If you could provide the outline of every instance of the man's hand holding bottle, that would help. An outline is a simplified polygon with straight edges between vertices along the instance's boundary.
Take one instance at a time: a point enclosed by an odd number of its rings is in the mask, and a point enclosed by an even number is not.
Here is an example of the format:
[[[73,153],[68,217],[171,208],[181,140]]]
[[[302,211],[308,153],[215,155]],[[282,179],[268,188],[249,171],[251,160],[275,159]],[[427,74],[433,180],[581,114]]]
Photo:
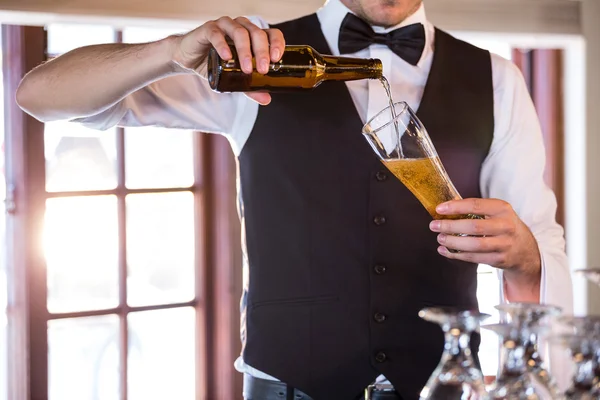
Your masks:
[[[186,34],[173,38],[173,61],[184,69],[193,70],[205,77],[206,63],[209,50],[214,47],[221,58],[226,59],[232,59],[231,51],[226,39],[229,38],[235,46],[242,70],[246,73],[251,73],[253,69],[253,57],[256,61],[256,71],[262,74],[267,74],[270,62],[278,62],[284,52],[285,42],[282,32],[277,29],[262,29],[243,16],[233,19],[229,17],[222,17],[216,20],[208,22]],[[259,92],[246,93],[251,98],[261,104],[268,104],[271,99],[269,93]]]
[[[211,48],[215,47],[219,55],[226,59],[232,56],[225,37],[232,40],[242,63],[243,72],[252,72],[252,57],[257,60],[258,73],[267,73],[270,62],[278,62],[284,52],[285,42],[282,32],[276,29],[262,29],[244,17],[235,18],[223,17],[209,22],[185,34],[171,36],[158,41],[140,44],[108,43],[77,48],[36,67],[23,78],[16,95],[17,103],[31,115],[44,122],[93,116],[114,106],[128,95],[160,79],[179,74],[203,73],[206,69],[207,57]],[[254,92],[247,95],[261,104],[268,104],[271,99],[269,93]]]

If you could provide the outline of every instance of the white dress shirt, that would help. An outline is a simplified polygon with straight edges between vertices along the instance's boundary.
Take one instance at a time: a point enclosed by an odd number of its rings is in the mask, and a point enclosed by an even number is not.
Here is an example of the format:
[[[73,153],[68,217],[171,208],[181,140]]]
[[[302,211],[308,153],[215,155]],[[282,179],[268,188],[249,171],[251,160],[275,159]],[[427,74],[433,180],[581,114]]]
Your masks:
[[[563,230],[555,221],[556,203],[555,195],[544,182],[545,152],[540,125],[531,99],[521,73],[513,63],[492,53],[495,129],[490,151],[482,166],[480,180],[482,197],[502,199],[510,203],[519,216],[528,226],[538,242],[542,258],[542,280],[540,297],[542,302],[561,306],[566,314],[572,314],[572,290],[570,273],[567,263]],[[117,125],[126,126],[156,126],[186,129],[223,134],[229,139],[235,154],[239,155],[253,128],[260,106],[240,93],[219,94],[211,91],[204,79],[190,75],[177,75],[154,83],[134,93],[101,114],[77,120],[91,128],[104,129]],[[407,63],[388,49],[385,45],[375,44],[350,56],[381,59],[385,74],[390,84],[395,101],[406,101],[414,110],[418,109],[432,64],[434,52],[434,27],[426,18],[423,4],[416,12],[396,27],[387,29],[373,27],[376,32],[383,32],[414,23],[423,23],[426,31],[426,45],[420,61],[414,66]],[[346,83],[363,123],[388,105],[388,99],[380,82],[373,80],[361,80]],[[329,0],[317,13],[321,28],[333,55],[339,55],[338,44],[339,28],[346,13],[351,12],[338,0]],[[568,379],[563,356],[556,351],[550,358],[554,373],[564,388]],[[235,363],[238,370],[263,378],[274,379],[244,364],[240,357]],[[252,18],[258,26],[265,28],[269,25],[260,18]]]

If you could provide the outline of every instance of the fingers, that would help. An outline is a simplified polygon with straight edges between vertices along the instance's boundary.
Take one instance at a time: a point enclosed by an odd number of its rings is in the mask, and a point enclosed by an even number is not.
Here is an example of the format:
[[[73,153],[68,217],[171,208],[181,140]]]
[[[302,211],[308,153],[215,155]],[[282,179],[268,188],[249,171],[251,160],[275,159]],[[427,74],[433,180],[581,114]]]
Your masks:
[[[494,218],[496,219],[474,219],[452,220],[438,220],[430,222],[430,230],[441,233],[452,234],[463,234],[475,236],[486,236],[513,235],[516,230],[516,226],[512,223],[512,219]]]
[[[481,253],[469,252],[451,253],[446,246],[438,246],[438,253],[447,258],[464,261],[477,264],[485,264],[493,266],[497,268],[504,269],[508,267],[507,260],[507,253],[503,252]]]
[[[280,30],[276,29],[266,29],[265,31],[269,39],[271,56],[271,62],[278,62],[283,54],[285,47],[285,40],[283,34]]]
[[[490,253],[508,251],[510,242],[507,237],[484,237],[462,236],[450,235],[442,233],[437,236],[438,243],[444,247],[460,251],[460,252],[479,253]]]
[[[232,59],[232,54],[230,48],[225,38],[225,35],[216,21],[209,21],[186,36],[198,37],[198,40],[202,43],[209,44],[213,46],[221,58],[226,59]],[[184,48],[183,51],[187,53],[194,53],[194,48]],[[199,35],[195,35],[199,32]]]
[[[471,214],[478,215],[495,216],[507,213],[514,212],[509,204],[504,201],[496,199],[490,199],[468,198],[470,199],[455,200],[438,205],[436,209],[439,214],[446,215],[454,215]]]
[[[285,42],[282,32],[276,29],[271,29],[263,30],[244,17],[239,17],[235,19],[228,17],[222,17],[215,21],[211,21],[203,25],[203,29],[206,42],[210,43],[217,51],[220,56],[225,59],[231,59],[232,55],[226,39],[227,36],[232,40],[236,50],[242,71],[246,73],[252,73],[254,67],[252,60],[253,56],[256,63],[256,69],[259,73],[264,74],[268,73],[270,61],[278,62],[284,52]]]
[[[246,73],[251,73],[253,69],[252,60],[252,54],[250,40],[250,35],[247,29],[243,26],[229,17],[221,17],[216,22],[217,25],[221,30],[224,35],[229,37],[234,43],[242,70]]]
[[[268,72],[270,62],[269,39],[266,32],[258,27],[246,18],[244,17],[235,18],[235,21],[245,28],[249,33],[250,36],[252,49],[256,63],[256,68],[259,73],[264,74]]]

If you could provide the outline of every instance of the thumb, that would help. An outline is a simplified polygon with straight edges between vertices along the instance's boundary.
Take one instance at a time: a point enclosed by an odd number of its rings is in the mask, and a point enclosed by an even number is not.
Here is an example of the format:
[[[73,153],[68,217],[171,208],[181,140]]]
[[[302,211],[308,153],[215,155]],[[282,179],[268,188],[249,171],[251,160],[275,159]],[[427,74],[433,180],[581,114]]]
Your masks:
[[[263,106],[268,105],[271,101],[271,97],[269,93],[265,92],[246,92],[245,95],[249,98]]]

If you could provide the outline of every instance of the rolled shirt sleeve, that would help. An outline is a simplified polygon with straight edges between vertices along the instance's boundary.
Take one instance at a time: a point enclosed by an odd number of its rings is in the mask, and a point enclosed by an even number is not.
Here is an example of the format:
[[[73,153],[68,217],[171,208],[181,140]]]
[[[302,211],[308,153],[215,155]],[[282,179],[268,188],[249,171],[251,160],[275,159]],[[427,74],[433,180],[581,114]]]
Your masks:
[[[151,126],[178,129],[187,129],[225,135],[230,139],[235,155],[239,154],[251,131],[258,112],[259,105],[241,93],[218,93],[211,90],[206,79],[198,75],[190,74],[181,74],[168,77],[152,83],[126,96],[120,101],[98,114],[74,119],[72,121],[97,130],[105,130],[116,126],[131,127]],[[263,29],[268,28],[268,23],[257,17],[250,17],[251,21]]]

